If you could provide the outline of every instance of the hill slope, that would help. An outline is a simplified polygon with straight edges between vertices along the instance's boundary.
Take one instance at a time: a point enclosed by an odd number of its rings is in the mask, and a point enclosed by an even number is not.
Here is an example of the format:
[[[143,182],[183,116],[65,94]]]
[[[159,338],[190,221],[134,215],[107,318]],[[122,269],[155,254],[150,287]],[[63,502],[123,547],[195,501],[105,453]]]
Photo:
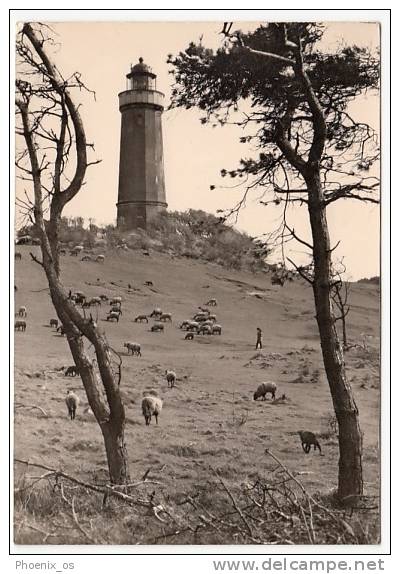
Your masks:
[[[122,385],[128,417],[126,436],[132,477],[142,477],[148,468],[177,499],[185,493],[201,491],[210,476],[210,467],[215,468],[228,484],[242,483],[257,475],[265,475],[275,464],[263,454],[267,446],[290,468],[301,473],[304,484],[312,491],[328,492],[336,486],[338,453],[336,436],[328,436],[328,416],[332,411],[330,395],[322,365],[311,290],[304,282],[296,281],[281,286],[272,286],[268,275],[228,271],[215,265],[158,254],[149,257],[137,252],[108,252],[104,264],[80,261],[72,257],[62,258],[64,284],[73,290],[82,290],[89,296],[103,294],[123,296],[123,314],[119,323],[105,322],[107,303],[99,309],[98,323],[105,331],[112,347],[123,355]],[[67,379],[59,369],[72,363],[67,341],[48,326],[50,318],[55,317],[43,271],[28,257],[32,247],[18,247],[23,259],[16,262],[16,308],[26,304],[28,311],[26,333],[15,332],[15,401],[18,406],[15,411],[15,456],[58,467],[77,476],[106,480],[106,463],[100,431],[92,415],[84,412],[87,402],[80,379]],[[379,487],[378,431],[379,427],[379,294],[376,285],[354,284],[351,288],[348,327],[350,341],[368,344],[347,353],[346,362],[358,404],[364,438],[366,491],[376,495]],[[223,328],[222,336],[198,336],[187,342],[178,326],[211,297],[217,297],[215,312]],[[145,427],[141,411],[142,391],[153,388],[165,399],[158,426]],[[150,325],[134,323],[135,315],[150,312],[156,305],[173,314],[173,324],[166,324],[165,333],[151,333]],[[283,393],[289,398],[285,404],[273,404],[269,401],[253,401],[253,392],[261,381],[276,381],[279,395]],[[296,432],[299,428],[324,434],[321,440],[324,458],[315,453],[304,455]],[[67,389],[74,389],[81,398],[81,405],[75,422],[68,420],[64,400]],[[127,340],[141,342],[142,358],[125,356],[123,344]],[[174,389],[168,389],[163,375],[166,368],[176,370],[178,382]],[[256,326],[263,329],[264,349],[255,352]],[[38,541],[22,529],[18,536],[21,541]],[[37,409],[23,408],[30,405],[43,407],[46,417]],[[151,279],[153,287],[143,285]]]

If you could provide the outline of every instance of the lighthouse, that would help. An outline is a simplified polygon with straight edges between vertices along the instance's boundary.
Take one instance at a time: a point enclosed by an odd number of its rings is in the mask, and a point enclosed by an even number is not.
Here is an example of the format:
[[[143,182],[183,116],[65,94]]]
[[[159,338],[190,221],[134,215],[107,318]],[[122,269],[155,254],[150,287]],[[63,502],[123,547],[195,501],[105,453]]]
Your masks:
[[[167,207],[165,189],[163,159],[162,114],[164,107],[164,94],[156,90],[156,76],[149,67],[143,62],[143,58],[139,58],[139,63],[132,67],[127,76],[128,89],[119,94],[119,109],[121,113],[121,125],[119,179],[117,211],[117,227],[123,230],[142,228],[147,229],[152,217]]]

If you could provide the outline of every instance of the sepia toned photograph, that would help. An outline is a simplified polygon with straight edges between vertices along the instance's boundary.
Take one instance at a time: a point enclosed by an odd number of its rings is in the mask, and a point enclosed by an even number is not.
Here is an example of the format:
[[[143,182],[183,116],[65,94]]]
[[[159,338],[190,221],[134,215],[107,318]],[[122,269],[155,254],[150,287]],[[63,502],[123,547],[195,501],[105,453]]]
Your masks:
[[[13,544],[18,545],[154,546],[233,545],[369,546],[382,544],[382,397],[390,383],[381,379],[381,75],[381,24],[374,21],[308,21],[278,20],[245,21],[18,21],[15,31],[15,166],[14,289],[13,470]]]

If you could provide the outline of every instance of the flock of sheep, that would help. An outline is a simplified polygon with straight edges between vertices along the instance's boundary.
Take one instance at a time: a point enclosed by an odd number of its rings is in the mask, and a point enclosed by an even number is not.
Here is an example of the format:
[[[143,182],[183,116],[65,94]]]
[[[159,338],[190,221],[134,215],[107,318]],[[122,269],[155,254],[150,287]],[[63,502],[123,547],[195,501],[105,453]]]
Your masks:
[[[185,340],[193,340],[196,335],[222,335],[222,325],[218,323],[216,314],[210,311],[210,307],[217,307],[218,303],[216,298],[211,298],[204,305],[199,307],[192,317],[181,322],[179,328],[186,331]],[[80,305],[84,313],[86,309],[93,307],[97,309],[105,302],[109,302],[109,308],[105,320],[119,322],[122,312],[122,297],[118,296],[110,298],[104,294],[88,298],[81,290],[74,293],[70,290],[68,297],[75,305]],[[146,391],[142,400],[142,412],[146,426],[150,425],[153,415],[157,424],[163,405],[162,399],[158,396],[156,391]],[[133,321],[137,323],[149,323],[149,319],[154,319],[154,324],[150,327],[150,332],[164,332],[165,323],[172,323],[172,313],[164,312],[159,308],[155,308],[150,314],[138,314]],[[286,401],[285,394],[276,400],[277,385],[273,382],[263,382],[257,388],[253,396],[254,401],[259,399],[266,400],[266,396],[270,394],[273,401]],[[313,445],[322,454],[320,445],[314,433],[307,431],[298,431],[304,452],[308,453]],[[65,401],[70,419],[75,419],[80,400],[77,394],[68,389]],[[27,325],[26,321],[27,313],[26,306],[20,306],[16,314],[15,330],[25,332]],[[123,343],[128,355],[142,357],[141,343],[128,341]],[[177,380],[177,374],[171,370],[165,370],[165,376],[168,388],[173,388]],[[57,319],[52,318],[49,323],[61,336],[65,334],[64,329]],[[79,369],[73,364],[67,368],[64,375],[73,377],[79,375]],[[83,250],[83,246],[77,246],[69,252],[74,256],[78,256]],[[91,261],[104,262],[104,255],[99,255]],[[21,259],[21,254],[15,253],[15,260]],[[153,286],[152,281],[146,281],[145,285]],[[80,260],[89,260],[86,256]]]

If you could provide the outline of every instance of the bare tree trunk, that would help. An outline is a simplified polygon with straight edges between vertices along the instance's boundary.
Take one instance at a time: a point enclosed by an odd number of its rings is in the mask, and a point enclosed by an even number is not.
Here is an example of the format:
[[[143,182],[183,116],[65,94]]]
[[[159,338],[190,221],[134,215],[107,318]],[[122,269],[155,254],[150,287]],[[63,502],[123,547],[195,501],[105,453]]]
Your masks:
[[[338,496],[340,500],[363,494],[362,457],[362,436],[359,424],[358,410],[353,395],[351,387],[347,381],[343,354],[335,326],[335,320],[331,303],[330,290],[330,278],[331,256],[330,241],[326,217],[326,213],[319,174],[315,171],[307,179],[309,202],[308,206],[313,239],[314,277],[313,287],[317,321],[319,330],[323,359],[339,429],[339,450],[340,454],[338,484]]]
[[[65,329],[69,346],[76,365],[78,369],[85,389],[89,404],[100,427],[103,435],[111,483],[123,484],[129,481],[129,471],[127,451],[124,438],[125,422],[125,411],[119,389],[114,377],[106,342],[93,323],[83,318],[68,298],[66,293],[57,275],[51,258],[53,250],[48,250],[48,240],[42,231],[42,243],[43,263],[50,289],[50,295],[58,316]],[[94,346],[103,389],[102,389],[93,365],[85,351],[83,341],[83,333]]]

